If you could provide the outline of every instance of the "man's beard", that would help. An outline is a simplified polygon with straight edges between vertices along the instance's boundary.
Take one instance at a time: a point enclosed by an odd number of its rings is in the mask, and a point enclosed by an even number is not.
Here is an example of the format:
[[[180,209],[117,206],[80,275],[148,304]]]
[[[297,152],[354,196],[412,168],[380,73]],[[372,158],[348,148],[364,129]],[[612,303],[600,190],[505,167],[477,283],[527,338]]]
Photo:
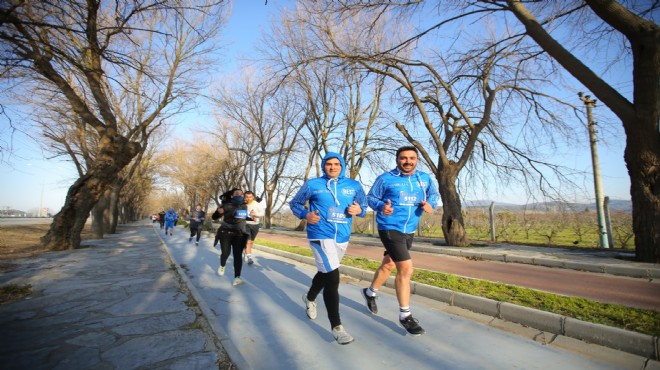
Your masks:
[[[409,167],[408,165],[408,169],[404,168],[404,166],[399,166],[399,170],[404,173],[413,173],[415,171],[415,167],[414,165],[410,165]]]

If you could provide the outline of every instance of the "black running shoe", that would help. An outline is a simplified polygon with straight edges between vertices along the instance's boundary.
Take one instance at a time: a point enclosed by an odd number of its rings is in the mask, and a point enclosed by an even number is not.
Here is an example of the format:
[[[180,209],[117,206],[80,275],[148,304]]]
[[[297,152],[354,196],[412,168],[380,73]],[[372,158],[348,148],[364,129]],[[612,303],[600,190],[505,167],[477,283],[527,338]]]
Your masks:
[[[377,314],[378,310],[376,302],[376,297],[371,297],[367,295],[367,289],[369,288],[363,288],[362,291],[363,296],[365,299],[368,308],[372,314]]]
[[[411,314],[410,316],[408,316],[402,320],[400,320],[401,325],[412,335],[413,335],[417,336],[425,333],[425,330],[418,324],[418,320],[414,319]]]

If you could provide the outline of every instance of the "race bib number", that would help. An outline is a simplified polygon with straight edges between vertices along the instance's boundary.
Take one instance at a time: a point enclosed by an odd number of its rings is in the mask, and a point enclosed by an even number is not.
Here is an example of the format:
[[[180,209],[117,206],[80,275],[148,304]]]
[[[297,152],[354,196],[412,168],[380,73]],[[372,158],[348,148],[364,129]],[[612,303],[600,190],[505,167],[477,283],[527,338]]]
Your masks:
[[[343,223],[343,224],[347,223],[346,215],[344,212],[344,210],[337,207],[330,207],[328,211],[328,214],[326,218],[328,222],[339,223]]]
[[[407,191],[401,191],[399,194],[399,205],[408,206],[415,206],[419,203],[418,201],[418,197],[416,193]]]
[[[240,210],[236,210],[234,214],[234,218],[239,219],[246,219],[248,215],[247,212],[247,210],[242,210],[238,209]]]

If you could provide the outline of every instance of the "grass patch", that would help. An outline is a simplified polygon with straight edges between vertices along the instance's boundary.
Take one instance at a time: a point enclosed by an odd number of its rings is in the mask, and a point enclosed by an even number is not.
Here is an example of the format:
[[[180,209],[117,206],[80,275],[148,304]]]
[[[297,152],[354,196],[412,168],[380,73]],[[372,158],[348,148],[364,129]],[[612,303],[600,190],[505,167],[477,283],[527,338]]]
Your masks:
[[[15,284],[8,284],[0,287],[0,304],[8,303],[24,298],[32,293],[32,287],[30,284],[22,285],[22,286]]]
[[[620,305],[602,303],[582,298],[568,297],[510,285],[482,280],[466,278],[444,273],[415,268],[412,278],[413,281],[458,292],[532,308],[590,322],[656,336],[660,335],[660,312],[649,310],[630,308]],[[255,243],[277,249],[305,256],[313,256],[309,248],[298,247],[257,238]],[[361,257],[360,258],[345,256],[341,264],[370,271],[374,271],[380,266],[380,262]]]

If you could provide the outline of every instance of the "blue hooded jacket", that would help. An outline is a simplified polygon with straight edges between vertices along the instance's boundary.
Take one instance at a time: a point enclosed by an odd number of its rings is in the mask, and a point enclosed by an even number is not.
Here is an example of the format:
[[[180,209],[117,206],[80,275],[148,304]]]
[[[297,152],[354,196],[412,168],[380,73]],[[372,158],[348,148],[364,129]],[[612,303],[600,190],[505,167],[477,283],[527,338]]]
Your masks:
[[[424,211],[421,206],[421,200],[427,201],[435,209],[439,199],[439,192],[433,183],[429,174],[417,170],[409,176],[404,174],[396,168],[377,177],[368,195],[368,203],[370,207],[378,212],[376,220],[378,225],[378,230],[395,230],[406,234],[415,232],[420,218]],[[380,212],[389,199],[394,210],[393,215],[387,216]]]
[[[333,239],[339,243],[346,242],[350,239],[352,220],[352,216],[347,213],[347,207],[357,202],[363,211],[357,216],[362,217],[366,216],[367,204],[366,196],[359,182],[345,177],[345,162],[342,156],[336,153],[328,152],[323,159],[322,164],[324,176],[307,180],[290,202],[290,207],[294,215],[303,220],[308,213],[318,210],[318,214],[321,218],[317,224],[307,224],[307,238],[312,240],[321,239]],[[325,164],[327,160],[335,157],[340,161],[341,171],[337,179],[330,178],[325,171]],[[305,209],[305,205],[309,200],[309,209]]]

